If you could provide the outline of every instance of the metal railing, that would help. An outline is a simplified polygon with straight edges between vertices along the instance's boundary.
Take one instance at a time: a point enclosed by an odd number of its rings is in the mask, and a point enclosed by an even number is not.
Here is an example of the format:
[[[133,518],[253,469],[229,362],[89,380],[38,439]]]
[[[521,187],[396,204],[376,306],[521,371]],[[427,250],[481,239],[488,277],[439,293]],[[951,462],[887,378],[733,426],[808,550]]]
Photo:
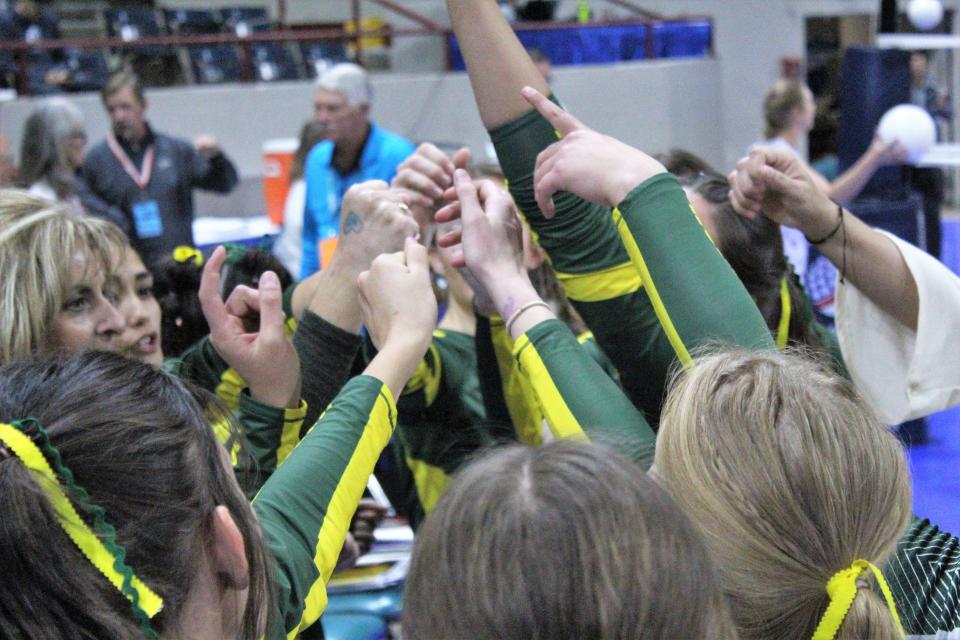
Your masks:
[[[364,54],[363,43],[367,38],[381,38],[388,42],[397,37],[428,36],[440,36],[446,38],[449,45],[450,27],[428,18],[394,0],[367,0],[420,26],[408,28],[386,27],[372,30],[357,28],[349,31],[344,25],[319,27],[314,26],[298,27],[280,24],[276,29],[269,31],[255,31],[242,36],[232,32],[204,34],[147,36],[130,39],[118,37],[93,37],[11,42],[0,42],[0,52],[9,51],[15,56],[17,71],[17,90],[22,94],[29,94],[28,70],[31,63],[29,56],[30,51],[49,51],[66,49],[97,50],[109,49],[125,54],[140,50],[161,47],[186,47],[204,45],[237,45],[240,50],[244,81],[253,81],[255,77],[250,46],[256,43],[297,43],[325,41],[349,43],[355,60],[362,63]],[[600,21],[577,25],[583,27],[625,24],[651,25],[696,19],[712,22],[708,16],[688,15],[670,19],[644,9],[629,0],[600,0],[633,12],[637,17],[631,20]],[[516,31],[570,28],[570,23],[548,22],[518,23],[512,25]],[[352,23],[358,27],[362,24],[362,0],[348,0],[351,4]],[[647,58],[655,58],[652,31],[648,28]],[[448,45],[446,67],[450,69],[450,50]],[[281,17],[285,14],[281,1]]]

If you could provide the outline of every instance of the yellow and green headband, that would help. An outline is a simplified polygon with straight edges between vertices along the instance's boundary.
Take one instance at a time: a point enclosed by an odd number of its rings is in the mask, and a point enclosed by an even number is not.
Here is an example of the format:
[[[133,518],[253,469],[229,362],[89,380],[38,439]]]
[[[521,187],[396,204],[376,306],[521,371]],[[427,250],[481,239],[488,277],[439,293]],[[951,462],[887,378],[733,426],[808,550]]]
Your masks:
[[[150,626],[150,620],[163,608],[163,600],[132,573],[132,569],[124,562],[126,551],[116,540],[116,530],[106,520],[103,509],[92,504],[86,491],[75,482],[71,471],[63,465],[59,451],[53,446],[45,429],[33,418],[8,424],[0,422],[0,446],[14,455],[33,475],[50,501],[61,527],[87,559],[129,600],[146,636],[154,639],[158,637]],[[80,516],[58,480],[50,463],[36,443],[24,433],[25,423],[33,423],[54,465],[66,484],[77,497],[82,507],[93,516],[96,530],[102,534],[102,540]]]
[[[826,590],[830,598],[830,602],[813,636],[813,640],[833,640],[837,634],[853,603],[858,591],[857,579],[868,571],[872,571],[902,636],[903,630],[890,589],[880,570],[867,560],[857,559],[849,567],[842,570],[833,575],[827,584]]]

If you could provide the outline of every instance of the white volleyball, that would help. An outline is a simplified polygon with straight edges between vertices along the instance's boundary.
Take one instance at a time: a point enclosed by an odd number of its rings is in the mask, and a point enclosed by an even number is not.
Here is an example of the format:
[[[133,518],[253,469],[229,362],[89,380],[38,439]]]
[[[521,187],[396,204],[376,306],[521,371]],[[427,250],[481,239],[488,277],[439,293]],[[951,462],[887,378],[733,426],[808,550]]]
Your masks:
[[[909,155],[909,162],[914,164],[936,143],[936,128],[933,119],[925,109],[911,104],[901,104],[890,109],[882,116],[878,128],[878,133],[881,139],[885,142],[899,141],[907,150]]]
[[[943,17],[943,7],[940,0],[911,0],[907,9],[907,13],[910,21],[918,30],[929,30],[939,25]]]

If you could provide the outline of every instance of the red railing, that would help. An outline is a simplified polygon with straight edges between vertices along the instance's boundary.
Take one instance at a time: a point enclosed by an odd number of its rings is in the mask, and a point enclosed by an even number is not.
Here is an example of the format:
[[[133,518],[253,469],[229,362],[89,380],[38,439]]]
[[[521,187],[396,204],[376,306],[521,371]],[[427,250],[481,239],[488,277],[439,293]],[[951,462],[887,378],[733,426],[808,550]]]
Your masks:
[[[314,26],[300,27],[282,26],[275,30],[240,36],[231,32],[209,34],[145,36],[130,40],[116,37],[68,38],[27,42],[0,41],[0,51],[14,51],[18,68],[18,90],[23,94],[29,93],[27,72],[30,62],[27,55],[29,51],[70,48],[85,49],[101,49],[108,48],[127,51],[161,46],[178,47],[194,45],[227,44],[238,45],[243,53],[241,59],[245,81],[252,81],[254,77],[250,44],[267,42],[294,43],[324,41],[351,42],[356,60],[362,62],[364,38],[383,38],[388,41],[395,37],[424,36],[447,36],[452,33],[450,28],[401,5],[395,0],[367,0],[420,25],[413,28],[401,28],[387,27],[375,30],[356,29],[349,32],[344,26],[319,27]],[[650,26],[654,24],[676,22],[694,19],[712,21],[710,17],[689,15],[670,19],[644,9],[629,0],[602,0],[608,3],[634,12],[639,18],[628,20],[591,22],[583,26],[599,26],[629,23]],[[570,28],[570,23],[538,22],[534,23],[515,23],[513,27],[516,31]],[[361,0],[351,0],[353,26],[362,24]],[[654,58],[652,31],[648,29],[647,57]],[[285,16],[284,3],[280,0],[279,5],[281,19]],[[447,68],[449,68],[449,47],[447,47]]]

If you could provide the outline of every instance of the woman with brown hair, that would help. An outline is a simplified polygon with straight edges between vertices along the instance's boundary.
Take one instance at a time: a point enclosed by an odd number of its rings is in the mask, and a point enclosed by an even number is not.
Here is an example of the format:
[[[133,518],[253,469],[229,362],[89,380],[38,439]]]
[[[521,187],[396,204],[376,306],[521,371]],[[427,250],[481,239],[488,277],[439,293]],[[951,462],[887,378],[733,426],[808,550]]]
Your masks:
[[[504,640],[538,638],[637,638],[654,639],[736,637],[713,565],[699,536],[671,499],[633,463],[617,454],[586,443],[559,441],[534,449],[514,445],[491,451],[461,470],[419,531],[404,595],[403,634],[411,639],[464,638]]]

